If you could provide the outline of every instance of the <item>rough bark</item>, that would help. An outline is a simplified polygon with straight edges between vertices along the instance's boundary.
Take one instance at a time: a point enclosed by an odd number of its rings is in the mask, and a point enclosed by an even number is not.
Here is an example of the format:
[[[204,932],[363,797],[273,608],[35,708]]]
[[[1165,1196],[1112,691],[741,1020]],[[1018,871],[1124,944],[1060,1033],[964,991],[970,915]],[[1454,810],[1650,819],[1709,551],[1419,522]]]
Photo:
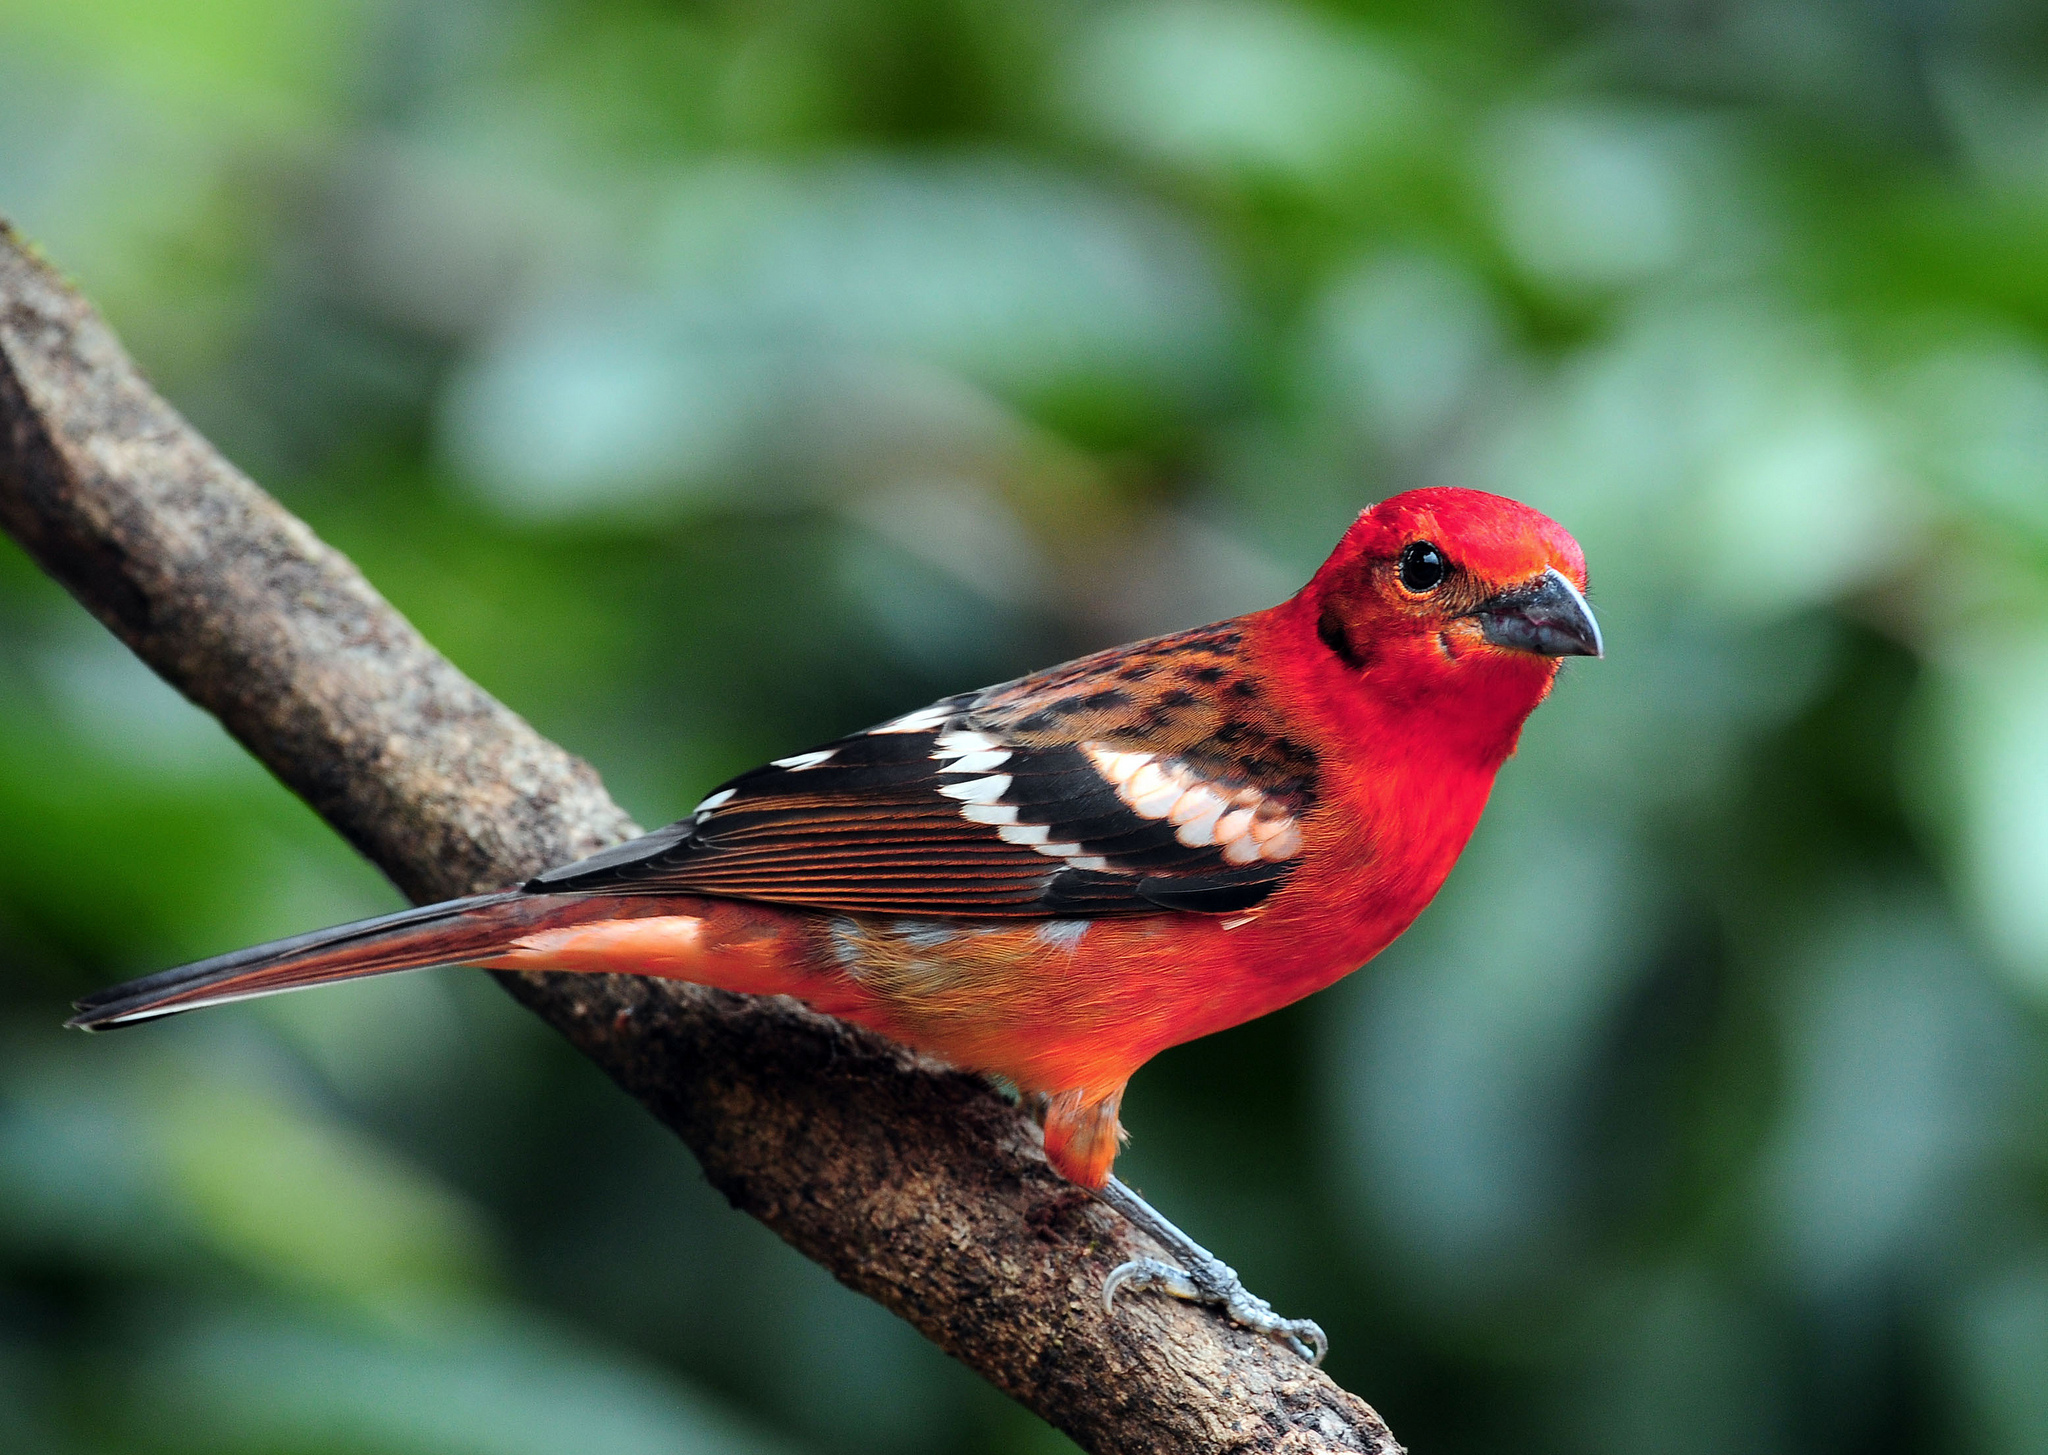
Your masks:
[[[713,1185],[843,1282],[877,1300],[1092,1451],[1399,1451],[1374,1410],[1296,1358],[1187,1306],[1152,1297],[1127,1298],[1108,1319],[1096,1295],[1107,1270],[1144,1247],[1133,1231],[1051,1173],[1024,1118],[975,1077],[930,1066],[882,1039],[783,1002],[627,977],[503,976],[509,991],[573,1042],[692,1147]],[[592,771],[465,678],[384,601],[350,563],[247,479],[153,392],[92,309],[0,222],[0,524],[143,660],[200,705],[417,902],[501,887],[634,832]]]

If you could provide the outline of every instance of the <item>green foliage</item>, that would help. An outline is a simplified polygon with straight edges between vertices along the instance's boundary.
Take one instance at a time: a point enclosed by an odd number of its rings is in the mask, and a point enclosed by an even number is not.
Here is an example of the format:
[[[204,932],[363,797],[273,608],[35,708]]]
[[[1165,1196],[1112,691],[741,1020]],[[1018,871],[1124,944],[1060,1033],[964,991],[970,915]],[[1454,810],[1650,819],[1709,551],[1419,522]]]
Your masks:
[[[2048,25],[2025,5],[1458,3],[494,0],[0,1],[0,207],[98,300],[175,402],[331,539],[476,678],[596,765],[643,822],[670,819],[724,774],[927,700],[1109,642],[1259,606],[1293,589],[1362,504],[1417,482],[1476,484],[1537,503],[1586,544],[1611,657],[1575,668],[1539,715],[1442,902],[1380,964],[1309,1004],[1163,1057],[1133,1088],[1128,1172],[1278,1303],[1332,1329],[1332,1368],[1419,1450],[2048,1450],[2048,231]],[[230,1009],[94,1042],[58,1035],[65,1000],[132,972],[391,905],[391,890],[9,550],[0,558],[0,1449],[75,1452],[1028,1451],[1062,1442],[710,1195],[673,1142],[484,984],[443,973]]]

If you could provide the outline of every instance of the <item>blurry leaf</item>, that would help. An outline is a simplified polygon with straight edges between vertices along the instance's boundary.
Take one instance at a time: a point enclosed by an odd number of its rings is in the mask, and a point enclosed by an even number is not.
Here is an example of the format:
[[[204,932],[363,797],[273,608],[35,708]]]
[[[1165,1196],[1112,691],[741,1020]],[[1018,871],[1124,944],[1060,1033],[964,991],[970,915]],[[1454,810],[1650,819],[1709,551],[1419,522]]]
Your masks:
[[[246,770],[246,754],[211,715],[191,703],[142,663],[124,644],[82,613],[67,613],[58,639],[49,643],[38,664],[63,728],[75,742],[89,744],[123,771],[155,778],[225,776],[232,780]]]
[[[1988,518],[1994,529],[2007,524],[2027,532],[2036,541],[2048,540],[2048,358],[2039,346],[2020,337],[1993,335],[1962,342],[1942,341],[1914,360],[1897,383],[1898,406],[1911,431],[1917,465],[1934,483],[1950,491],[1958,505]]]
[[[1566,291],[1642,284],[1687,263],[1719,274],[1758,254],[1760,218],[1751,210],[1731,138],[1704,118],[1576,103],[1509,112],[1497,121],[1484,161],[1505,241],[1520,264],[1540,281]]]
[[[526,315],[502,336],[486,359],[457,382],[444,415],[444,438],[457,469],[514,517],[544,520],[578,514],[643,516],[743,476],[750,445],[770,428],[779,361],[765,348],[701,346],[649,317],[645,308],[587,299]]]
[[[1650,895],[1639,856],[1591,824],[1554,811],[1527,780],[1502,792],[1438,902],[1398,948],[1368,972],[1330,1051],[1350,1195],[1381,1220],[1414,1257],[1394,1260],[1404,1275],[1446,1302],[1495,1295],[1545,1259],[1569,1190],[1563,1162],[1573,1090],[1643,947]]]
[[[1045,606],[1051,590],[1045,567],[1033,542],[1005,503],[967,481],[905,480],[853,502],[850,512],[854,519],[978,593],[1012,607]]]
[[[1292,597],[1302,582],[1243,538],[1235,528],[1192,513],[1165,510],[1154,514],[1119,545],[1117,570],[1101,585],[1093,610],[1116,637],[1128,639],[1156,635],[1269,607]]]
[[[846,1444],[848,1431],[903,1430],[911,1440],[938,1442],[955,1417],[954,1407],[961,1384],[951,1370],[921,1357],[920,1336],[909,1324],[870,1301],[849,1299],[823,1270],[789,1259],[760,1270],[759,1280],[749,1296],[769,1300],[778,1315],[768,1336],[782,1347],[784,1357],[775,1390],[775,1408],[828,1450]]]
[[[175,1258],[180,1245],[202,1247],[278,1285],[396,1315],[475,1298],[492,1258],[488,1235],[470,1206],[359,1132],[313,1110],[243,1059],[203,1058],[204,1041],[185,1040],[184,1055],[159,1043],[150,1053],[98,1057],[97,1076],[88,1081],[83,1062],[59,1076],[32,1060],[33,1080],[6,1088],[0,1147],[9,1219],[41,1240],[86,1252],[119,1249],[121,1260]]]
[[[1212,387],[1227,368],[1231,308],[1202,240],[1174,215],[1048,170],[990,158],[906,165],[859,159],[799,169],[705,167],[677,187],[650,258],[652,296],[620,298],[591,290],[566,293],[518,315],[456,379],[443,418],[443,440],[464,475],[508,512],[542,519],[580,513],[639,515],[718,495],[775,503],[803,498],[889,464],[917,472],[916,447],[943,460],[985,433],[988,410],[946,375],[956,372],[1028,403],[1073,389],[1131,389],[1134,398],[1179,401]]]
[[[1405,253],[1382,256],[1339,278],[1320,301],[1306,344],[1306,367],[1329,408],[1349,417],[1366,437],[1402,452],[1431,444],[1452,421],[1503,351],[1502,326],[1491,300],[1471,274],[1445,259]]]
[[[0,211],[33,231],[73,275],[87,279],[98,304],[122,324],[130,340],[162,344],[173,367],[217,355],[240,319],[219,275],[252,239],[218,235],[223,226],[262,224],[243,200],[230,219],[220,216],[221,193],[234,168],[256,153],[272,159],[312,144],[332,119],[348,70],[335,61],[352,53],[381,0],[198,0],[167,6],[149,0],[0,0]],[[177,292],[181,306],[167,306],[165,292]]]
[[[475,971],[444,969],[382,977],[321,987],[318,993],[283,995],[258,1002],[249,1009],[317,1069],[327,1082],[359,1104],[445,1096],[444,1080],[465,1042],[481,1032],[473,1017],[465,1025],[452,981]],[[316,917],[307,923],[327,923]]]
[[[249,1078],[226,1081],[200,1073],[166,1088],[156,1109],[158,1145],[174,1195],[201,1232],[229,1257],[269,1277],[367,1304],[399,1307],[423,1297],[474,1289],[488,1261],[486,1234],[470,1207],[371,1140],[290,1101]]]
[[[1839,1296],[1873,1290],[1897,1271],[1930,1265],[1930,1249],[1955,1237],[1954,1211],[1967,1195],[1969,1175],[1993,1152],[2011,1086],[2012,1029],[2001,1021],[1970,961],[1935,907],[1911,893],[1880,900],[1858,890],[1811,926],[1811,974],[1792,982],[1785,1047],[1790,1087],[1785,1119],[1763,1164],[1765,1218],[1793,1275],[1814,1293]]]
[[[185,0],[171,8],[144,0],[66,0],[62,5],[33,0],[0,0],[0,23],[19,45],[34,40],[89,64],[111,82],[186,125],[276,127],[313,121],[347,69],[335,66],[335,58],[377,8],[372,0],[298,0],[282,7],[265,0]]]
[[[2048,195],[2048,87],[2009,58],[1959,54],[1944,58],[1934,73],[1934,99],[1978,176],[1993,187]]]
[[[1231,310],[1208,240],[1191,220],[1136,195],[1107,192],[1079,176],[999,153],[916,161],[856,156],[799,168],[705,168],[674,190],[649,261],[686,325],[714,335],[722,325],[740,343],[784,342],[823,350],[902,355],[945,365],[1003,391],[1028,397],[1070,378],[1135,381],[1172,395],[1203,386],[1229,365]]]
[[[1842,593],[1909,554],[1926,517],[1897,474],[1880,435],[1856,401],[1819,389],[1730,450],[1708,477],[1690,523],[1700,531],[1695,547],[1702,559],[1702,584],[1724,603],[1744,614],[1776,614],[1794,605]]]
[[[107,1271],[124,1273],[176,1258],[184,1230],[168,1218],[162,1179],[152,1157],[146,1115],[138,1105],[136,1068],[131,1060],[100,1068],[91,1083],[74,1067],[58,1073],[47,1058],[15,1053],[9,1057],[9,1079],[0,1088],[0,1221],[10,1250],[65,1251],[94,1261]]]
[[[1959,1300],[1953,1329],[1954,1353],[1981,1448],[2007,1455],[2044,1455],[2048,1450],[2048,1381],[2041,1377],[2048,1364],[2048,1263],[2022,1263],[1984,1281]]]
[[[1706,1269],[1690,1267],[1657,1275],[1626,1275],[1598,1293],[1585,1310],[1601,1323],[1587,1386],[1572,1391],[1573,1442],[1580,1449],[1635,1455],[1652,1448],[1665,1455],[1714,1455],[1737,1449],[1757,1455],[1776,1449],[1790,1450],[1781,1352],[1773,1332],[1733,1289],[1717,1285]]]
[[[2001,622],[1980,621],[1951,638],[1924,687],[1920,713],[1926,726],[1910,769],[1922,814],[1951,844],[1963,902],[2004,968],[2035,998],[2048,998],[2048,731],[2048,628],[2013,621],[2008,611]]]
[[[33,1349],[25,1339],[13,1339],[0,1332],[0,1447],[12,1451],[35,1452],[39,1455],[57,1455],[69,1442],[60,1442],[43,1412],[51,1406],[54,1394],[36,1366]]]
[[[954,575],[938,576],[921,553],[912,554],[893,542],[862,530],[848,534],[834,562],[837,584],[866,621],[879,628],[890,648],[945,680],[958,676],[963,666],[983,660],[992,638],[1001,635],[1008,623],[1003,614],[993,609],[988,596]]]
[[[0,839],[21,847],[0,860],[0,891],[11,895],[45,932],[94,962],[80,969],[81,980],[126,967],[135,971],[390,906],[391,892],[381,878],[212,725],[137,666],[91,666],[111,646],[39,660],[40,675],[60,682],[55,696],[66,717],[90,717],[93,725],[66,732],[64,719],[30,709],[39,692],[23,693],[0,723]]]
[[[429,1334],[381,1338],[343,1325],[241,1313],[216,1316],[175,1329],[146,1359],[127,1391],[129,1409],[151,1415],[133,1422],[129,1437],[150,1450],[322,1455],[341,1449],[383,1455],[749,1455],[793,1448],[643,1368],[519,1317],[469,1319]]]
[[[1195,3],[1136,3],[1101,7],[1069,56],[1065,98],[1088,127],[1137,154],[1195,170],[1277,175],[1321,185],[1340,183],[1374,152],[1415,132],[1426,117],[1426,99],[1420,83],[1371,36],[1307,8],[1245,0],[1199,0]]]
[[[440,338],[460,340],[497,325],[505,311],[554,278],[587,266],[607,249],[610,215],[574,186],[582,177],[562,178],[563,160],[494,131],[478,137],[465,130],[400,137],[377,136],[338,161],[334,180],[334,222],[320,241],[340,274],[335,281],[377,317]]]

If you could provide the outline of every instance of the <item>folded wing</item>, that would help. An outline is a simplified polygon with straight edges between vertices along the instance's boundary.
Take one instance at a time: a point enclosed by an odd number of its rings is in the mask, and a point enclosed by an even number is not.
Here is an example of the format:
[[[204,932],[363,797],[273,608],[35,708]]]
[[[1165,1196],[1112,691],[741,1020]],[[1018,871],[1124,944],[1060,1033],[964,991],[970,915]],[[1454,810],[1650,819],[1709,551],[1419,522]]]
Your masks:
[[[1071,665],[977,694],[967,694],[740,776],[709,796],[691,817],[644,838],[542,875],[527,886],[535,892],[708,893],[793,905],[915,917],[1083,917],[1178,910],[1219,914],[1245,911],[1272,893],[1291,872],[1301,849],[1301,819],[1314,804],[1313,758],[1221,709],[1185,710],[1220,697],[1172,686],[1171,669],[1103,682],[1104,671],[1128,672],[1128,651]],[[1169,668],[1199,662],[1213,672],[1219,654],[1157,653]]]

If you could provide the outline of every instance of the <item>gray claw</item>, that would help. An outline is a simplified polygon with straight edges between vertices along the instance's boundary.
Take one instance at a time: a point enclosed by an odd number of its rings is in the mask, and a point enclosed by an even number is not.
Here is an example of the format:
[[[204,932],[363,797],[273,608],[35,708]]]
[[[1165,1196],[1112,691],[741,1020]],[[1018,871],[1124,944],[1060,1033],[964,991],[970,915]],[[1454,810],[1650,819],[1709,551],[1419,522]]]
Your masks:
[[[1125,1262],[1112,1271],[1105,1280],[1103,1288],[1104,1313],[1113,1314],[1115,1297],[1126,1285],[1134,1292],[1157,1290],[1187,1301],[1203,1302],[1203,1295],[1186,1272],[1157,1259],[1141,1258]]]
[[[1105,1312],[1113,1315],[1115,1295],[1127,1287],[1135,1292],[1157,1291],[1172,1297],[1219,1309],[1229,1321],[1280,1344],[1316,1367],[1326,1358],[1330,1342],[1321,1327],[1312,1320],[1281,1318],[1264,1299],[1251,1295],[1233,1269],[1200,1247],[1119,1182],[1112,1178],[1102,1198],[1181,1254],[1188,1266],[1183,1268],[1149,1257],[1130,1260],[1116,1267],[1104,1281],[1103,1298]]]

